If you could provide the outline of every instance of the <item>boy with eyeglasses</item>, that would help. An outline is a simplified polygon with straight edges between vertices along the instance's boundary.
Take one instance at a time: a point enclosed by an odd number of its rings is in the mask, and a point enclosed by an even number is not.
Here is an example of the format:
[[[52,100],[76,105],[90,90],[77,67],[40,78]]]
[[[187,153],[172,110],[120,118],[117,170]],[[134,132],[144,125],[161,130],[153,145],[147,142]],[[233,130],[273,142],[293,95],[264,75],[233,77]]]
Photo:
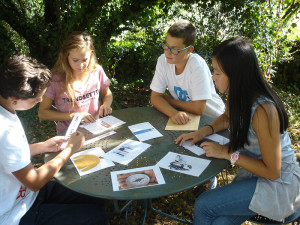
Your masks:
[[[197,54],[193,53],[196,34],[195,28],[188,20],[181,20],[172,25],[169,29],[166,36],[166,42],[161,44],[164,52],[158,59],[154,76],[150,87],[152,91],[151,96],[151,102],[153,106],[163,113],[170,117],[173,123],[180,125],[188,123],[191,119],[185,112],[199,115],[204,113],[215,118],[223,113],[225,107],[223,102],[216,92],[211,76],[211,73],[208,66],[202,57]],[[170,94],[164,94],[167,87]]]

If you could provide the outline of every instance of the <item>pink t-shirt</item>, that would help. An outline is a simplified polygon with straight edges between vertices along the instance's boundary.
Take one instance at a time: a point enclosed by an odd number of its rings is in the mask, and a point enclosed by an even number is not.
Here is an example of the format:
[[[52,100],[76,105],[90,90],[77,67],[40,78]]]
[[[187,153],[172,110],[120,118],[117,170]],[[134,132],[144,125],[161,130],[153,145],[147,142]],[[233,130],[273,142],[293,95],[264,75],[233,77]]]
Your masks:
[[[71,100],[67,93],[65,85],[64,86],[65,80],[64,75],[60,74],[54,74],[52,78],[51,84],[44,95],[53,100],[58,112],[87,112],[97,118],[100,105],[99,101],[99,97],[100,91],[105,89],[109,86],[110,82],[103,69],[100,65],[96,70],[92,71],[88,79],[85,84],[78,88],[75,92],[76,99],[79,106],[75,105],[73,108]],[[59,121],[56,127],[57,133],[61,132],[63,130],[68,127],[71,121]]]

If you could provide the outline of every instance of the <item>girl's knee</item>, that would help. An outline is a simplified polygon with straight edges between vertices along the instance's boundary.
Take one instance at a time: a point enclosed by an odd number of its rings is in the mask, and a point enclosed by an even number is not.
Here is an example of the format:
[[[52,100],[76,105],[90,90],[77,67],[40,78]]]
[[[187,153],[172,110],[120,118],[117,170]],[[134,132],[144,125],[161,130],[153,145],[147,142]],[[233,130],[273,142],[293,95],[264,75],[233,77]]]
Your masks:
[[[207,205],[205,203],[206,201],[204,196],[203,195],[202,193],[201,195],[196,198],[194,205],[194,212],[195,210],[200,211],[206,207]]]

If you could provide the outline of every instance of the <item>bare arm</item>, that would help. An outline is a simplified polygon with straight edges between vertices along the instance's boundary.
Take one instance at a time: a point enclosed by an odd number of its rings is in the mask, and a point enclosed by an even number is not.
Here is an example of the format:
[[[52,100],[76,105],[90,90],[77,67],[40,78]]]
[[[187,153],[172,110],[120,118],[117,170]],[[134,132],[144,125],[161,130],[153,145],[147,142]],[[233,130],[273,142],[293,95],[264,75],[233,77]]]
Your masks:
[[[189,101],[185,101],[177,100],[173,98],[169,95],[164,95],[165,100],[173,107],[181,109],[186,112],[189,112],[196,115],[201,115],[204,111],[206,107],[206,100]]]
[[[53,100],[45,96],[43,96],[43,99],[39,106],[39,109],[38,114],[39,118],[43,120],[58,121],[70,121],[74,117],[74,113],[63,112],[59,112],[53,109],[52,104],[53,104]]]
[[[102,97],[102,105],[100,107],[99,111],[99,115],[100,117],[105,116],[112,113],[112,110],[111,105],[113,100],[113,96],[111,91],[108,86],[106,89],[100,91],[100,93]]]
[[[193,132],[185,134],[180,135],[177,139],[176,137],[175,143],[180,145],[181,146],[187,140],[191,140],[190,146],[201,140],[205,137],[211,134],[212,134],[212,128],[208,126],[205,126],[200,129],[200,130]],[[229,128],[229,115],[227,107],[226,108],[225,112],[216,119],[211,123],[210,124],[213,128],[215,133]]]
[[[174,114],[177,113],[177,110],[169,104],[167,100],[164,98],[164,94],[153,91],[151,93],[151,104],[157,109],[161,112],[170,117]]]
[[[47,152],[56,152],[60,150],[60,147],[61,145],[64,141],[64,136],[56,136],[49,139],[44,142],[37,143],[31,144],[30,143],[30,148],[31,156],[38,155],[36,154],[41,154]]]
[[[157,109],[172,119],[173,123],[178,124],[185,124],[190,121],[191,118],[185,112],[179,111],[178,111],[165,99],[164,94],[159,93],[154,91],[152,91],[151,94],[151,104]]]
[[[239,166],[256,175],[269,179],[276,179],[280,177],[281,165],[281,148],[279,126],[280,128],[280,122],[278,117],[278,113],[274,105],[270,104],[262,104],[262,106],[257,108],[255,112],[253,117],[252,126],[257,135],[260,149],[262,155],[262,159],[257,159],[241,154],[239,158],[235,164]],[[223,158],[229,160],[231,153],[228,153],[228,148],[224,146],[214,143],[208,142],[204,142],[203,147],[208,157]]]
[[[66,148],[61,152],[53,159],[37,169],[35,169],[31,163],[24,168],[20,170],[13,172],[14,176],[22,183],[27,187],[33,191],[37,191],[41,188],[60,170],[64,163],[68,160],[70,156],[82,146],[84,142],[84,138],[83,134],[79,132],[75,132],[75,133],[71,135],[69,142]]]
[[[277,110],[273,104],[262,104],[260,108],[259,106],[254,114],[252,126],[257,135],[262,156],[262,159],[260,160],[245,156],[240,157],[240,160],[238,160],[237,165],[244,168],[250,172],[262,177],[269,179],[276,179],[280,176],[281,166],[281,155],[280,128],[280,123]]]

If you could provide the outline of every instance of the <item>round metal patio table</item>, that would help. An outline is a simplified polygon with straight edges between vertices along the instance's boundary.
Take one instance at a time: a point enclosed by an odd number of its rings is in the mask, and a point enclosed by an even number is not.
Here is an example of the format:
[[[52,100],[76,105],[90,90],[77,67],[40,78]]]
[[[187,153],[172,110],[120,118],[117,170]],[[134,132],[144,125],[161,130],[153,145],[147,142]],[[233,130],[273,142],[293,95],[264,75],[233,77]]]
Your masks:
[[[142,153],[130,163],[126,166],[115,162],[115,166],[104,169],[84,176],[79,176],[70,159],[55,176],[58,182],[70,189],[80,193],[105,199],[120,200],[132,200],[151,199],[166,196],[192,188],[207,181],[223,170],[228,164],[228,160],[209,158],[211,161],[209,165],[199,177],[182,174],[161,168],[162,174],[166,183],[162,185],[146,186],[148,187],[118,191],[113,191],[110,172],[155,165],[170,151],[177,153],[208,159],[205,155],[198,156],[186,149],[175,144],[174,140],[181,134],[186,133],[191,131],[180,131],[164,130],[168,120],[168,117],[152,107],[138,107],[134,108],[127,108],[113,111],[112,115],[127,123],[113,129],[117,133],[85,146],[82,150],[100,146],[106,152],[107,152],[128,139],[138,140],[129,129],[128,126],[144,122],[148,122],[158,130],[164,136],[144,141],[152,146]],[[205,115],[201,115],[199,128],[203,127],[205,124],[210,123],[213,119]],[[94,135],[82,128],[77,129],[85,134],[86,140],[90,139],[99,135]],[[51,160],[56,154],[50,153],[45,155],[45,161]],[[224,136],[228,136],[227,132],[221,132],[220,135]]]

